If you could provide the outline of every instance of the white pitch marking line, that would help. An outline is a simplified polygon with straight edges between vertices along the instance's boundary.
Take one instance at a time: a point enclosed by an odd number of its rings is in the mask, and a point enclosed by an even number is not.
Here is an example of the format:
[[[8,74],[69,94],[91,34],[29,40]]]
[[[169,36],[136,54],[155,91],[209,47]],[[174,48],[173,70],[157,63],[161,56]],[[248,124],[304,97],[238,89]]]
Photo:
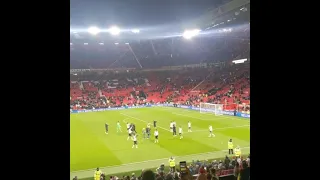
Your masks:
[[[155,161],[164,160],[168,160],[168,158],[162,158],[160,159],[156,159],[144,161],[137,162],[131,163],[127,163],[125,164],[112,166],[100,167],[100,169],[109,168],[111,168],[118,167],[131,165],[145,163]],[[220,150],[222,151],[218,151],[208,152],[204,153],[192,154],[181,156],[177,156],[174,158],[183,158],[191,156],[203,155],[208,154],[215,154],[221,152],[225,152],[229,150]],[[94,171],[97,169],[88,169],[87,170],[83,170],[73,171],[69,173],[74,173],[88,171]],[[248,149],[251,147],[249,146],[245,147],[240,148],[242,149]]]
[[[148,123],[148,122],[138,118],[131,116],[128,115],[123,113],[119,113],[121,114],[128,117],[138,120],[142,122]],[[156,127],[160,127],[158,128],[165,130],[170,132],[170,130],[159,126]]]

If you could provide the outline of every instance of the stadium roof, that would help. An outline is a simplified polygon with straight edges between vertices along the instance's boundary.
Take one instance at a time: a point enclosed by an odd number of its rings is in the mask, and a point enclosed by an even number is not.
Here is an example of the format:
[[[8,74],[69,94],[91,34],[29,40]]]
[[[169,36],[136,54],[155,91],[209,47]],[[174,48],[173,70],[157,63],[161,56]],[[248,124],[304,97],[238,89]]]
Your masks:
[[[219,3],[214,3],[210,0],[201,0],[196,3],[193,0],[192,6],[188,7],[187,3],[179,4],[178,1],[157,1],[157,3],[139,0],[137,1],[125,1],[130,3],[126,4],[121,1],[103,1],[91,0],[93,1],[71,0],[71,14],[70,37],[71,41],[75,40],[88,39],[101,41],[102,40],[110,40],[115,41],[123,39],[128,40],[155,39],[182,36],[183,32],[188,29],[199,29],[203,30],[221,25],[229,20],[236,20],[236,16],[244,14],[248,14],[247,10],[250,9],[250,0],[234,0],[218,7]],[[114,26],[118,27],[120,31],[120,35],[112,36],[110,28]],[[94,37],[87,31],[91,27],[95,27],[99,30]],[[139,30],[139,33],[133,30]],[[246,11],[240,10],[244,8]],[[145,3],[142,6],[141,2]]]

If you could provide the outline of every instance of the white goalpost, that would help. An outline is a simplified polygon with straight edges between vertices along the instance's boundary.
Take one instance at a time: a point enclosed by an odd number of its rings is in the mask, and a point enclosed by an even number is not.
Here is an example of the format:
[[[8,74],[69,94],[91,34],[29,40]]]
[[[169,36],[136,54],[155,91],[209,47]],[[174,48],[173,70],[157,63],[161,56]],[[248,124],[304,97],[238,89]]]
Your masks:
[[[200,113],[214,113],[216,116],[223,115],[222,110],[223,112],[223,104],[218,104],[204,103],[200,103]]]

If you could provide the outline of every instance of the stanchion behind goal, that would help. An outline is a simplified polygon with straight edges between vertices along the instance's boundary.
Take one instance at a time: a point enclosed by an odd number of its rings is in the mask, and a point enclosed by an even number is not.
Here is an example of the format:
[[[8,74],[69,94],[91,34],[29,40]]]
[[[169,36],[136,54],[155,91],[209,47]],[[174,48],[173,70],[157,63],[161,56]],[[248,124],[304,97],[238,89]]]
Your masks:
[[[200,103],[200,113],[212,113],[216,115],[217,116],[223,115],[223,104],[218,104],[204,103]]]

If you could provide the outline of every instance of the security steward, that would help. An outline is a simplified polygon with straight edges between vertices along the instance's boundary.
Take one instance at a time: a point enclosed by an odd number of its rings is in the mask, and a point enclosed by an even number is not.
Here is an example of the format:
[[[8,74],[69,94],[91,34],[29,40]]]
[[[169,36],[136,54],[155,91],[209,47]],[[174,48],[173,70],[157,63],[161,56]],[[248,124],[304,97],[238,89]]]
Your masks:
[[[240,158],[241,156],[241,150],[239,146],[238,145],[235,149],[235,153],[236,157]]]
[[[94,180],[100,180],[100,177],[102,173],[99,169],[100,168],[97,168],[94,174]]]
[[[228,142],[228,145],[229,155],[232,154],[233,154],[233,143],[231,138]]]
[[[172,156],[169,160],[169,164],[170,170],[171,172],[175,172],[175,160]]]

